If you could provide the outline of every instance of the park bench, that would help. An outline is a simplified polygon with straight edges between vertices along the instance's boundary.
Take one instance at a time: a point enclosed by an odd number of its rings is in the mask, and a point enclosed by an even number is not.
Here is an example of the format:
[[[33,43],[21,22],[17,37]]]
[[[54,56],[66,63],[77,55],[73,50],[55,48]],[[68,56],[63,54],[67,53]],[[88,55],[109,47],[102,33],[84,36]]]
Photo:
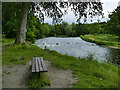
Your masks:
[[[47,72],[47,69],[45,65],[44,61],[42,57],[33,57],[32,62],[32,72],[35,73],[37,72],[37,74],[38,72],[40,77],[40,72]]]

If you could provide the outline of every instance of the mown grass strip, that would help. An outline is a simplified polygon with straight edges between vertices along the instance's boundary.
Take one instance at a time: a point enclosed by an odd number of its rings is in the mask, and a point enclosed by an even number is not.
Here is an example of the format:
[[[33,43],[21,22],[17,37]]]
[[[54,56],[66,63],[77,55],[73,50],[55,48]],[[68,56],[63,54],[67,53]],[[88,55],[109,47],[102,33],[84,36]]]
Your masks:
[[[106,34],[96,34],[92,35],[81,35],[80,37],[84,40],[90,42],[95,43],[99,45],[103,45],[109,47],[114,47],[112,48],[116,47],[114,48],[120,48],[120,43],[118,37],[114,35]]]

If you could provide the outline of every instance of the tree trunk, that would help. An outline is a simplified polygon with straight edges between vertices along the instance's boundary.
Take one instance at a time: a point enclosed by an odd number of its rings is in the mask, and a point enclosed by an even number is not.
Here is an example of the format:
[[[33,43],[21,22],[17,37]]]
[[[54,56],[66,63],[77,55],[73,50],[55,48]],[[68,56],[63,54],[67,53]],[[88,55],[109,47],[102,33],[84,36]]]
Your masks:
[[[22,44],[26,42],[26,33],[27,29],[26,31],[27,18],[29,7],[29,3],[28,2],[24,2],[22,3],[21,16],[20,17],[18,30],[15,42],[15,44]]]

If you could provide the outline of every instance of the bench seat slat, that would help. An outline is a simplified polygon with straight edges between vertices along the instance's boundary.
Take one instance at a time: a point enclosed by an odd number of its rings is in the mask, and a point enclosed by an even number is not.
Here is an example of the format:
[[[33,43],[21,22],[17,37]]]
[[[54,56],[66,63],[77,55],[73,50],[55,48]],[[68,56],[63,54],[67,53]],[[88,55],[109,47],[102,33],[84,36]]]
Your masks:
[[[45,65],[42,57],[40,57],[42,65],[44,71],[47,71],[47,69]]]
[[[36,66],[36,72],[39,72],[38,60],[36,56],[35,58]]]
[[[35,72],[35,61],[34,63],[35,59],[34,61],[35,58],[33,56],[32,65],[32,72]]]
[[[43,71],[43,70],[40,58],[38,56],[38,62],[39,70],[42,71]]]

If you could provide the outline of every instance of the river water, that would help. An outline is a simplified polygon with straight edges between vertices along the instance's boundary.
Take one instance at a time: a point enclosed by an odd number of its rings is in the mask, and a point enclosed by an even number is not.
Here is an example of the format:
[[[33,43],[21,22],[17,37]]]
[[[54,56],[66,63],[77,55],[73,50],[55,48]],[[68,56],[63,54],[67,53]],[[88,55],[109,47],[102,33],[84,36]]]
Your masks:
[[[41,48],[44,49],[46,47],[51,50],[54,50],[62,54],[66,54],[70,56],[81,57],[81,58],[83,57],[87,57],[87,56],[92,54],[94,58],[95,59],[96,59],[100,62],[105,61],[112,60],[113,63],[116,63],[116,61],[119,65],[120,59],[120,50],[118,49],[113,49],[108,47],[104,47],[97,45],[94,43],[87,42],[78,37],[70,38],[65,38],[53,37],[49,37],[47,38],[39,39],[35,42],[35,46],[36,45]]]

